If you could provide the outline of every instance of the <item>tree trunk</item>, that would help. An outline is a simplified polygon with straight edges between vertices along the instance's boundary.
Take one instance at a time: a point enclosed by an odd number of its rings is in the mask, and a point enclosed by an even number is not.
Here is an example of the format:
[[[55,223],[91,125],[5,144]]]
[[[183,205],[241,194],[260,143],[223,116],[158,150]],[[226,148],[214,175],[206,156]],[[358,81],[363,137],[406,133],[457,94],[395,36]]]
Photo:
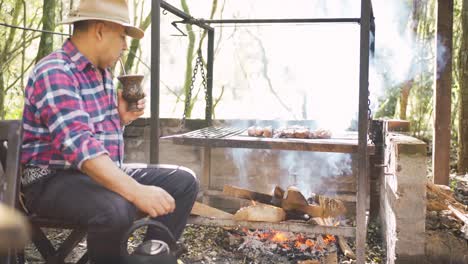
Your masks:
[[[0,74],[0,120],[4,120],[5,116],[5,99],[6,95],[4,79],[3,74],[4,73]]]
[[[187,33],[189,41],[187,51],[185,75],[184,87],[185,99],[185,103],[187,106],[187,100],[190,100],[188,104],[188,109],[186,109],[186,118],[190,118],[193,106],[194,99],[189,97],[189,95],[192,83],[192,64],[194,56],[195,42],[195,35],[193,32],[191,24],[186,24]],[[189,8],[187,4],[186,0],[181,0],[181,4],[182,8],[185,13],[190,14]]]
[[[406,121],[407,116],[407,112],[408,100],[410,93],[411,89],[413,86],[414,80],[410,79],[403,84],[401,88],[400,97],[399,114],[399,118]],[[420,16],[419,16],[421,8],[421,0],[414,0],[413,5],[412,16],[410,21],[411,21],[409,26],[411,31],[416,35],[417,33],[418,25],[420,22]],[[412,68],[415,67],[415,56],[412,61]],[[410,69],[411,72],[414,69]]]
[[[459,69],[460,77],[459,100],[460,104],[459,113],[459,130],[458,163],[458,174],[464,174],[468,173],[468,0],[463,0],[462,13],[461,11],[462,31],[461,43],[459,53]]]
[[[414,81],[412,80],[408,80],[410,81],[405,82],[402,87],[401,89],[400,98],[400,105],[399,118],[403,120],[406,120],[407,118],[407,112],[408,100],[410,92],[410,91],[413,86]]]
[[[137,51],[138,47],[139,47],[140,41],[139,39],[132,39],[131,44],[129,49],[129,53],[126,60],[125,65],[124,67],[126,72],[130,72],[133,66]],[[140,29],[144,31],[148,28],[151,23],[151,11],[148,15],[142,22],[139,26]]]
[[[437,0],[437,24],[436,39],[437,47],[436,51],[437,60],[436,58],[434,105],[434,122],[433,145],[433,167],[434,183],[438,184],[449,185],[450,164],[451,110],[452,66],[452,55],[453,23],[453,0]]]
[[[43,14],[42,21],[43,27],[41,29],[49,31],[54,31],[55,27],[55,16],[56,0],[43,0]],[[39,46],[38,52],[35,61],[38,62],[44,57],[49,54],[53,51],[53,35],[48,33],[42,33]]]

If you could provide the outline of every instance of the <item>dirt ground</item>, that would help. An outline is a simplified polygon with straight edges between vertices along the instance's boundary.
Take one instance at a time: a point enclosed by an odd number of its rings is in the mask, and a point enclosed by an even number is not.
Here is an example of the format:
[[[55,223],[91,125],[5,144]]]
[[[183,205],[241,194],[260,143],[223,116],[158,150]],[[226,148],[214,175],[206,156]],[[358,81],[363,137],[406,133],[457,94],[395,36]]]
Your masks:
[[[296,264],[299,260],[304,260],[304,256],[300,256],[292,254],[287,256],[279,251],[275,251],[270,248],[254,248],[243,245],[244,239],[232,235],[235,230],[218,227],[210,227],[204,226],[188,225],[180,241],[186,247],[186,251],[179,259],[179,263],[208,264],[248,264],[273,263]],[[367,263],[371,264],[384,263],[385,257],[380,238],[378,236],[378,231],[376,226],[370,224],[368,236]],[[38,251],[30,243],[25,251],[25,256],[27,263],[34,264],[44,263]],[[66,261],[72,262],[77,261],[86,250],[86,242],[82,241],[70,255]],[[47,235],[52,238],[53,242],[63,241],[69,232],[66,231],[47,229]],[[344,257],[338,246],[336,246],[339,263],[348,264],[355,262]],[[354,249],[352,240],[348,240],[349,245]],[[138,237],[136,239],[132,241],[138,241]]]

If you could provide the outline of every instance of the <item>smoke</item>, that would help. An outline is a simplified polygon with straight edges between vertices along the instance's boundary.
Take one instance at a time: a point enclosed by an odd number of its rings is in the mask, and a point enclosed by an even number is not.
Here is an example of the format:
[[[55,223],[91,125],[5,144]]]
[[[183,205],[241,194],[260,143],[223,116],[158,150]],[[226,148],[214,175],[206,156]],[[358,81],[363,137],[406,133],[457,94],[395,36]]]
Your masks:
[[[447,47],[443,44],[440,36],[439,36],[435,39],[437,39],[437,64],[436,79],[439,79],[440,75],[440,73],[444,70],[447,65],[448,61],[447,51]]]
[[[287,181],[283,180],[280,184],[281,188],[286,188],[289,186],[295,186],[299,188],[305,197],[310,197],[312,193],[317,193],[331,195],[335,194],[336,192],[335,186],[324,186],[322,182],[324,178],[337,177],[345,175],[351,175],[352,171],[351,160],[351,156],[348,154],[333,153],[317,152],[285,152],[281,154],[280,163],[281,168],[288,173],[284,179],[288,179]]]
[[[421,51],[414,32],[408,23],[411,21],[412,9],[409,2],[403,1],[388,1],[381,0],[377,1],[373,1],[376,28],[375,45],[375,56],[371,58],[370,65],[370,85],[371,101],[376,101],[375,99],[383,95],[385,90],[399,85],[415,77],[420,70],[416,66],[415,56]],[[371,107],[377,107],[374,103]]]
[[[314,120],[313,128],[320,127],[330,129],[335,133],[349,128],[358,111],[359,73],[359,24],[296,24],[252,25],[215,25],[216,47],[213,83],[214,98],[222,97],[215,109],[217,119]],[[386,90],[413,78],[429,67],[416,61],[414,56],[425,57],[430,49],[417,43],[414,33],[407,24],[411,17],[411,7],[407,1],[374,0],[373,4],[376,27],[376,53],[370,63],[369,75],[371,107],[375,110],[378,98]],[[227,149],[225,154],[231,156],[238,169],[240,185],[249,187],[254,177],[265,177],[269,189],[274,182],[284,187],[297,184],[305,193],[321,191],[314,189],[323,178],[335,175],[346,175],[351,169],[351,157],[346,154],[267,151],[244,149]],[[277,0],[240,0],[226,1],[223,16],[214,18],[299,18],[322,17],[360,17],[360,1],[350,0],[298,0],[291,4]],[[172,92],[182,86],[185,62],[186,39],[169,37],[169,33],[173,32],[169,16],[162,16],[162,37],[161,80],[173,90],[161,91],[162,104],[161,117],[174,117],[173,107],[177,105],[178,113],[182,112],[183,104]],[[191,12],[194,17],[208,18],[212,0],[190,1]],[[204,117],[204,105],[202,91],[193,109],[193,118]],[[254,162],[265,162],[276,161],[281,165],[277,169],[261,164],[256,169],[248,165]],[[245,128],[254,124],[246,122],[234,124]],[[198,28],[194,27],[198,36]]]
[[[250,185],[248,177],[248,173],[247,164],[252,163],[252,159],[249,158],[251,153],[252,153],[252,149],[234,148],[232,149],[228,149],[227,151],[228,156],[230,154],[238,170],[239,182],[239,186],[243,187],[247,187]]]

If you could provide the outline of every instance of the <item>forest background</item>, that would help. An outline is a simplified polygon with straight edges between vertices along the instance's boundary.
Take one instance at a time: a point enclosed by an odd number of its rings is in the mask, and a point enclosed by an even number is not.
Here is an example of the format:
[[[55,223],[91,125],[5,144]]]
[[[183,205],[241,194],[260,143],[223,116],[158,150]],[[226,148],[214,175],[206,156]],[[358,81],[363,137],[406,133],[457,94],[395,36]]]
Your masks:
[[[313,120],[320,126],[336,131],[353,128],[357,117],[359,62],[359,25],[340,25],[318,24],[254,25],[215,25],[214,101],[213,118],[229,119]],[[371,61],[370,78],[370,99],[373,118],[397,118],[411,121],[411,135],[431,144],[433,131],[434,85],[438,77],[435,73],[436,51],[444,53],[444,47],[436,41],[436,0],[374,0],[373,4],[376,26],[375,46],[376,52]],[[71,27],[57,24],[78,4],[78,0],[0,0],[0,110],[0,120],[21,118],[24,88],[33,66],[47,54],[60,47],[71,32]],[[186,106],[188,118],[203,118],[205,97],[200,70],[196,76],[193,72],[199,49],[205,61],[207,34],[195,26],[177,23],[177,27],[170,23],[181,20],[164,12],[161,19],[161,117],[181,118]],[[285,5],[285,1],[270,0],[173,0],[166,1],[197,18],[215,19],[232,18],[302,18],[325,17],[359,17],[360,8],[359,1],[347,0],[297,0]],[[452,173],[468,174],[468,0],[454,0],[452,67],[451,161]],[[145,74],[145,88],[149,101],[150,50],[151,0],[130,0],[132,21],[146,32],[146,37],[141,40],[129,40],[129,50],[124,54],[122,66],[116,65],[113,70],[116,77],[123,72]],[[192,96],[188,96],[193,85]],[[438,64],[443,66],[447,61]]]

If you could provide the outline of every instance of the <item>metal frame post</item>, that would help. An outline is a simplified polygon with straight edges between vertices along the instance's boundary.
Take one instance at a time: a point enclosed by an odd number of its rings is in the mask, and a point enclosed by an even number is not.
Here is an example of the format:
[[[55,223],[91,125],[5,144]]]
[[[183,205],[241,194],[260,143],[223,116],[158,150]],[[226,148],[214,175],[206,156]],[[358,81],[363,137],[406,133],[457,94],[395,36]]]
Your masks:
[[[356,226],[357,230],[356,235],[356,249],[357,263],[365,263],[366,229],[366,208],[368,193],[368,184],[369,186],[368,173],[369,161],[367,145],[368,135],[368,107],[369,85],[368,78],[369,70],[370,28],[370,12],[370,0],[361,0],[360,44],[360,66],[359,89],[359,103],[358,126],[358,184],[357,195],[356,218]]]
[[[210,29],[212,30],[208,30],[207,61],[207,94],[206,96],[207,100],[206,104],[205,117],[208,126],[212,125],[213,100],[213,76],[214,54],[214,29]]]
[[[160,104],[160,28],[161,0],[152,0],[152,12],[151,16],[152,20],[151,27],[151,107],[150,128],[151,126],[150,135],[150,163],[154,164],[159,163],[159,148],[160,126],[159,106]]]

